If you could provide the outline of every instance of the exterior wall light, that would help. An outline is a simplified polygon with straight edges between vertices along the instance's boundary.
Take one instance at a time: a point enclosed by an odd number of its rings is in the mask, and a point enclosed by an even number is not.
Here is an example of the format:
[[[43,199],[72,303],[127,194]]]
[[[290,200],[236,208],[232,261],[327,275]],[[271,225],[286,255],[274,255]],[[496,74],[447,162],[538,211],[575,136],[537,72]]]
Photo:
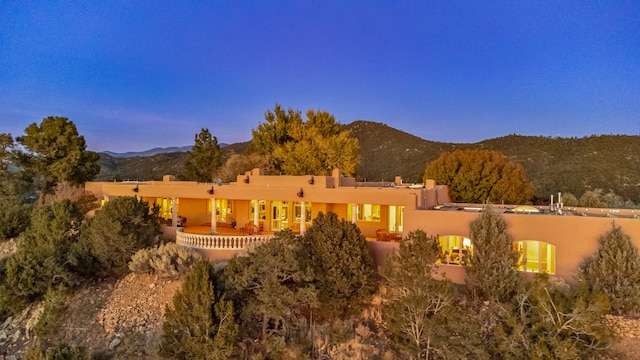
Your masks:
[[[304,195],[303,189],[301,187],[300,189],[297,193],[298,198],[299,197],[303,197]]]
[[[308,181],[309,184],[313,185],[314,183],[314,177],[312,174],[310,178]]]
[[[213,195],[214,193],[214,188],[212,185],[211,187],[208,191],[207,189],[208,194]]]
[[[243,182],[248,184],[250,181],[250,179],[248,175],[244,178]]]
[[[136,193],[139,192],[139,186],[140,185],[136,184],[136,187],[135,187],[131,190]]]

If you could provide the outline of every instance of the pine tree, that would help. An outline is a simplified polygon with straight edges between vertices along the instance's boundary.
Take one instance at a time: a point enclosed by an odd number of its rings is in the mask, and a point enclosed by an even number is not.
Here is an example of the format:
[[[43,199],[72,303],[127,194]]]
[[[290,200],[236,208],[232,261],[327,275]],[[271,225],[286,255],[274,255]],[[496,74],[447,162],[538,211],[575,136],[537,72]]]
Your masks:
[[[81,185],[93,179],[101,171],[98,163],[99,157],[97,153],[86,150],[86,143],[84,137],[79,134],[74,123],[66,118],[51,116],[43,119],[40,125],[34,123],[25,128],[25,135],[15,139],[23,145],[27,152],[19,153],[19,157],[22,167],[38,177],[40,189],[40,202],[43,203],[45,195],[49,193],[58,182],[66,181],[76,185]]]
[[[215,174],[222,165],[222,154],[216,137],[211,135],[208,129],[203,128],[199,134],[196,134],[192,150],[188,152],[189,156],[185,165],[186,172],[189,179],[201,182],[212,182]]]
[[[291,328],[297,314],[296,309],[298,305],[296,297],[297,286],[296,281],[300,276],[299,264],[295,252],[295,236],[290,230],[277,233],[269,242],[258,246],[245,256],[232,258],[224,269],[225,283],[241,311],[242,322],[251,324],[250,328],[260,328],[260,334],[247,334],[251,336],[259,336],[264,342],[268,334],[285,335],[282,330]]]
[[[629,313],[636,313],[640,308],[640,257],[637,249],[633,244],[629,236],[622,229],[614,223],[610,231],[599,238],[599,250],[593,256],[588,258],[581,264],[578,279],[592,292],[604,292],[608,297],[613,311],[620,314]]]
[[[521,285],[521,276],[517,269],[519,254],[514,250],[512,237],[506,232],[507,222],[498,214],[494,212],[490,205],[486,205],[482,212],[470,225],[470,237],[473,243],[473,250],[470,260],[471,266],[466,269],[465,281],[475,298],[483,300],[504,301],[509,301]]]
[[[160,353],[163,357],[175,359],[210,359],[214,360],[234,358],[235,350],[235,345],[238,334],[238,327],[234,318],[233,305],[231,301],[216,297],[214,290],[213,281],[215,276],[213,267],[208,261],[202,261],[197,264],[185,278],[181,290],[174,295],[173,302],[173,308],[166,307]]]

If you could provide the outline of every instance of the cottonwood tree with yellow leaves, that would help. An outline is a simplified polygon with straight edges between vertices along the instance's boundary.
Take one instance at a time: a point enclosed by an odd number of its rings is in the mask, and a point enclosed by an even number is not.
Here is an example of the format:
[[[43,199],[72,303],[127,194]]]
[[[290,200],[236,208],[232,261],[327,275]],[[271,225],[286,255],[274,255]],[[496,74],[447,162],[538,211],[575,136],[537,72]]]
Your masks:
[[[338,168],[347,176],[353,176],[360,160],[358,140],[348,130],[344,130],[329,112],[309,110],[306,114],[307,119],[303,121],[300,111],[291,109],[285,110],[277,103],[273,111],[269,110],[265,115],[265,122],[260,124],[257,129],[252,129],[252,151],[269,157],[272,164],[276,171],[289,175],[330,175],[333,169]]]

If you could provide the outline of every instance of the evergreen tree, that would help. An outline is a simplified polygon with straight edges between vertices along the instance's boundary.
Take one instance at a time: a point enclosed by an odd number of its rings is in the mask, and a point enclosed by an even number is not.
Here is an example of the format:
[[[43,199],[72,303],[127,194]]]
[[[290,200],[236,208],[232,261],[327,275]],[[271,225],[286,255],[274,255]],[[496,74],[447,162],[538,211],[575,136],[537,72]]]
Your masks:
[[[376,286],[376,273],[370,253],[365,239],[356,225],[343,219],[339,219],[336,214],[331,212],[326,214],[320,213],[313,221],[312,225],[303,236],[299,259],[303,262],[302,267],[307,270],[313,280],[308,285],[317,288],[320,308],[327,316],[335,316],[340,317],[352,314],[361,309],[363,301],[373,294]]]
[[[241,318],[244,324],[250,324],[246,328],[251,336],[259,336],[264,342],[269,334],[277,335],[285,337],[289,335],[283,329],[291,329],[296,317],[301,316],[296,310],[298,305],[297,292],[298,288],[297,283],[301,277],[298,259],[296,259],[295,235],[290,231],[284,231],[278,233],[268,242],[258,246],[245,256],[232,258],[224,269],[226,286],[241,310]],[[251,328],[260,329],[259,334],[250,332]]]
[[[517,270],[519,256],[518,252],[514,250],[512,237],[506,231],[507,225],[505,220],[500,215],[495,213],[490,205],[486,205],[481,213],[470,225],[470,237],[473,243],[472,253],[470,259],[471,266],[467,267],[465,281],[476,298],[495,301],[509,301],[518,289],[521,283],[521,275]]]
[[[195,135],[195,142],[191,151],[188,152],[188,158],[185,165],[185,168],[188,178],[200,182],[212,182],[215,174],[222,165],[222,154],[216,137],[211,135],[208,129],[203,128],[200,133]]]
[[[640,308],[640,257],[637,249],[633,244],[629,236],[618,226],[614,223],[610,231],[599,238],[599,250],[592,256],[588,258],[581,264],[578,279],[592,292],[604,292],[608,297],[613,311],[620,314],[631,313],[637,313]]]
[[[77,269],[81,255],[77,244],[78,232],[83,216],[74,204],[67,200],[48,205],[37,207],[34,211],[31,223],[18,240],[16,253],[6,261],[5,278],[0,288],[2,307],[15,311],[23,305],[39,298],[46,293],[47,289],[58,285],[67,286],[75,286],[79,280]]]
[[[0,241],[16,237],[27,228],[30,218],[30,214],[32,210],[32,204],[26,202],[29,192],[28,182],[16,171],[18,164],[15,145],[13,139],[10,134],[0,134]]]
[[[173,302],[173,308],[166,307],[160,353],[164,357],[174,359],[203,359],[212,360],[233,358],[238,334],[238,327],[235,321],[232,302],[216,296],[213,284],[215,276],[213,267],[208,261],[202,261],[197,264],[185,278],[181,290],[174,295]]]
[[[508,314],[494,330],[493,339],[497,344],[491,348],[493,358],[516,359],[590,359],[605,355],[610,345],[611,335],[610,331],[602,321],[602,317],[610,307],[606,297],[586,294],[563,284],[554,283],[545,273],[536,277],[534,281],[526,285],[526,289],[517,295]]]
[[[382,309],[390,341],[403,352],[414,358],[465,358],[481,357],[482,349],[479,334],[475,330],[479,327],[470,325],[462,316],[464,310],[457,306],[457,297],[452,284],[447,280],[439,281],[433,278],[436,272],[435,264],[442,254],[437,236],[428,237],[422,230],[412,232],[401,240],[399,250],[387,259],[382,269],[382,274],[390,302]],[[461,330],[457,325],[467,324],[464,338],[457,338],[456,334]]]
[[[87,151],[84,137],[78,134],[75,124],[64,117],[48,117],[43,119],[40,125],[34,123],[25,128],[25,135],[15,139],[24,146],[27,152],[20,154],[20,162],[22,167],[37,177],[40,190],[41,203],[45,197],[58,182],[65,181],[78,185],[82,185],[87,181],[93,180],[100,170],[98,163],[99,155],[91,151]]]
[[[150,209],[148,202],[139,201],[134,197],[119,197],[105,203],[104,207],[96,211],[94,216],[83,224],[81,241],[89,250],[99,269],[91,269],[87,263],[87,270],[95,271],[103,275],[122,276],[128,272],[128,263],[133,255],[139,250],[157,244],[161,221],[157,205]]]

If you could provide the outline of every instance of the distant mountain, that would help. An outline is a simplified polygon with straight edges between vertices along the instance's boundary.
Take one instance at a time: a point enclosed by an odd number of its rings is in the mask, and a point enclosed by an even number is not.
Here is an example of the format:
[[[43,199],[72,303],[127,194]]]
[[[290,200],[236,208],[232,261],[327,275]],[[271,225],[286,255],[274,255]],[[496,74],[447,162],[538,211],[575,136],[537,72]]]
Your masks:
[[[119,153],[108,151],[104,151],[103,153],[115,158],[126,158],[140,156],[151,156],[163,153],[183,152],[187,152],[191,150],[192,146],[190,144],[189,146],[175,147],[160,148],[160,147],[141,152],[131,152]]]
[[[164,175],[173,175],[182,180],[184,176],[184,163],[186,162],[191,146],[184,146],[182,147],[159,148],[137,153],[133,152],[123,154],[116,154],[122,156],[112,156],[112,152],[104,152],[100,153],[99,163],[101,170],[95,181],[150,180],[161,180]],[[249,144],[248,142],[227,145],[229,144],[220,144],[224,161],[233,153],[241,153],[245,151]],[[140,155],[151,152],[157,152],[152,155]]]
[[[361,162],[357,170],[357,178],[366,181],[391,181],[397,176],[401,176],[406,183],[421,182],[426,165],[442,153],[459,149],[488,149],[500,151],[509,159],[522,165],[528,177],[535,185],[536,197],[545,198],[555,192],[571,193],[579,197],[587,190],[600,188],[607,192],[611,190],[625,198],[640,204],[640,136],[612,135],[593,136],[581,138],[556,138],[537,136],[510,135],[470,144],[459,144],[428,141],[380,123],[361,120],[344,125],[360,142]],[[163,175],[171,174],[180,179],[183,175],[188,149],[182,152],[164,153],[151,156],[135,156],[127,158],[117,158],[105,153],[100,154],[101,171],[96,180],[100,181],[125,180],[160,180]],[[223,149],[223,160],[234,153],[242,153],[248,149],[250,142],[230,144]]]

